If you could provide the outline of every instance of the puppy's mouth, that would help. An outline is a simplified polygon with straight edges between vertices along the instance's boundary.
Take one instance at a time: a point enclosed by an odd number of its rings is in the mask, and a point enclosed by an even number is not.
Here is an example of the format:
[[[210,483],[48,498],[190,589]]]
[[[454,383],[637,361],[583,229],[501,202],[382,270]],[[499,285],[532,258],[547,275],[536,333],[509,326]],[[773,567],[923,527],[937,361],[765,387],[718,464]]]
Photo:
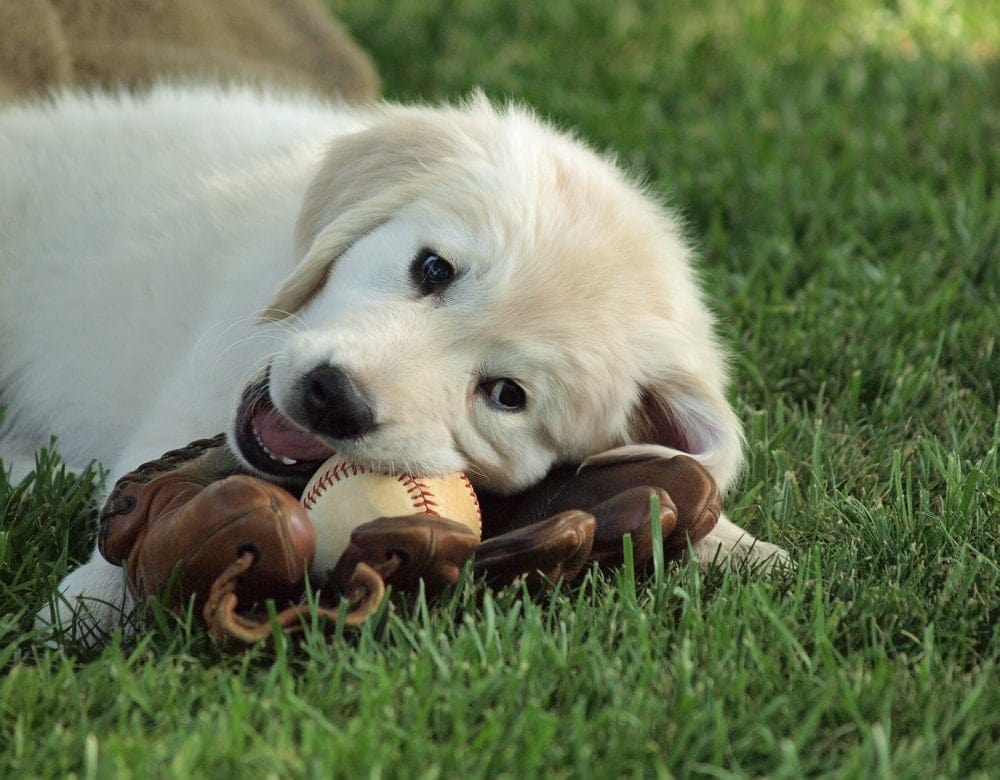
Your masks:
[[[268,388],[270,376],[266,375],[262,379],[245,387],[237,412],[235,427],[235,441],[242,456],[250,466],[270,475],[281,478],[308,477],[335,452],[324,441],[295,422],[275,407]]]

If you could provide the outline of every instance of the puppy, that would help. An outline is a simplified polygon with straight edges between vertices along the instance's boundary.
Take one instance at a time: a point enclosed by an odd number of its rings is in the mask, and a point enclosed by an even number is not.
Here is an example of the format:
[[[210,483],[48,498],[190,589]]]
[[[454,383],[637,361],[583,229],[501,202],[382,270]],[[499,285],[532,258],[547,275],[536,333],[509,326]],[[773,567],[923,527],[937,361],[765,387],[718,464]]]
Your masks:
[[[360,109],[250,90],[162,86],[143,97],[61,94],[46,102],[7,108],[0,116],[0,402],[8,408],[0,454],[17,477],[30,470],[31,454],[53,434],[70,466],[98,460],[111,466],[111,479],[188,440],[227,430],[232,448],[254,470],[280,482],[310,471],[332,451],[382,469],[430,473],[466,470],[478,487],[509,494],[539,482],[555,464],[688,452],[708,468],[723,490],[731,484],[741,464],[741,426],[727,402],[725,362],[676,218],[615,164],[519,107],[491,105],[482,95],[445,107],[383,105]],[[94,631],[109,631],[130,608],[121,573],[97,554],[63,581],[55,619],[65,623],[79,610]],[[725,520],[694,550],[699,558],[775,562],[785,555]]]

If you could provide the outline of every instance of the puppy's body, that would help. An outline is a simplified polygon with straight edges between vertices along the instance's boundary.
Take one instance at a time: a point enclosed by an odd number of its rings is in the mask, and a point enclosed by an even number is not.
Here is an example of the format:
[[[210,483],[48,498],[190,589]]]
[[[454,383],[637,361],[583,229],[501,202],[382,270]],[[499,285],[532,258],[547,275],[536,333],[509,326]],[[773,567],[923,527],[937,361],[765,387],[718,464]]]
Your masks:
[[[218,94],[167,91],[145,101],[67,96],[52,107],[9,110],[0,126],[0,397],[7,404],[10,432],[35,446],[56,432],[61,453],[73,465],[94,459],[127,470],[169,442],[229,427],[239,382],[250,366],[239,362],[260,345],[241,343],[254,331],[253,319],[292,267],[292,234],[299,205],[330,134],[357,125],[341,115],[306,105],[300,110],[240,93],[229,93],[223,106]]]
[[[740,428],[725,399],[725,366],[690,266],[690,255],[669,215],[613,165],[521,110],[495,108],[478,98],[458,108],[384,106],[365,111],[243,91],[161,88],[144,98],[60,96],[51,104],[10,109],[0,115],[0,402],[9,408],[0,453],[19,472],[52,432],[71,466],[97,459],[111,466],[112,477],[189,440],[225,430],[248,464],[279,480],[310,468],[333,447],[349,457],[389,469],[428,473],[465,469],[480,487],[511,493],[539,481],[553,465],[598,457],[628,457],[637,444],[692,453],[727,487],[740,465]],[[120,571],[96,557],[61,586],[70,603],[80,596],[124,604]],[[697,552],[765,556],[777,552],[724,520]],[[102,629],[114,624],[113,609],[91,608]]]

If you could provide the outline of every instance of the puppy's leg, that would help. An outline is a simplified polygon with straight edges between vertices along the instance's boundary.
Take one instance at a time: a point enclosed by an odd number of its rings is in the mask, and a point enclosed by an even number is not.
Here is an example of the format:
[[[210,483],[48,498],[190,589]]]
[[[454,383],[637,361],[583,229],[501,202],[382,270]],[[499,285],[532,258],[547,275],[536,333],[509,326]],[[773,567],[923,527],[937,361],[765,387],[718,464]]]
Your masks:
[[[133,609],[135,605],[134,599],[127,592],[123,569],[107,562],[95,548],[90,560],[82,566],[69,573],[61,582],[51,602],[36,615],[35,625],[37,629],[64,633],[89,647],[99,646]]]
[[[135,607],[135,601],[127,592],[124,569],[107,562],[96,547],[89,561],[66,576],[61,583],[50,604],[36,615],[36,628],[66,635],[88,646],[95,647],[103,643],[111,632],[126,619]],[[123,449],[123,454],[111,474],[123,475],[143,463],[159,458],[165,451],[182,446],[199,437],[193,431],[212,430],[192,423],[185,427],[180,423],[165,430],[154,422],[140,427],[139,431]],[[117,481],[117,477],[108,479],[104,491],[99,498],[99,506],[104,503]],[[156,419],[185,420],[181,413],[153,415]]]
[[[722,514],[715,528],[693,547],[695,557],[704,569],[716,562],[736,569],[746,565],[761,571],[768,571],[780,567],[792,566],[789,554],[783,548],[760,540],[745,531]]]

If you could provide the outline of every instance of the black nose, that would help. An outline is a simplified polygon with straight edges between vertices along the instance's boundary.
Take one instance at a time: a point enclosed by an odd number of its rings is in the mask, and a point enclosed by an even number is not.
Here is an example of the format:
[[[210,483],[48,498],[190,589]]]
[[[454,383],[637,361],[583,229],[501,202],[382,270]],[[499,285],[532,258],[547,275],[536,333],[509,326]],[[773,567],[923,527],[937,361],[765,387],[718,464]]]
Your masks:
[[[355,439],[371,431],[375,426],[375,413],[363,389],[351,375],[338,367],[330,365],[319,365],[304,376],[302,399],[304,413],[312,430],[339,439]]]

